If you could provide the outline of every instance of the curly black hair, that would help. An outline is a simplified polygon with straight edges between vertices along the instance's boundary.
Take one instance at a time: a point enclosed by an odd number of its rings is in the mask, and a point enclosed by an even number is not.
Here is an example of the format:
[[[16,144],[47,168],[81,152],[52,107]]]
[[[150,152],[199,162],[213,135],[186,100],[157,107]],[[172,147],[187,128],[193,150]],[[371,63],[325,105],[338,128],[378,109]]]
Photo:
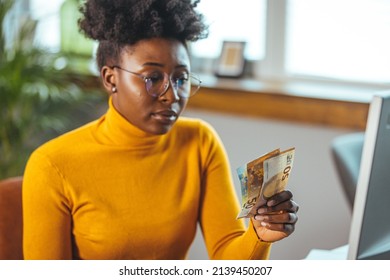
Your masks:
[[[87,0],[80,10],[83,16],[79,21],[79,25],[80,29],[86,36],[99,42],[97,54],[97,62],[99,69],[110,63],[117,63],[123,47],[132,45],[141,40],[158,37],[177,39],[185,44],[189,41],[195,41],[208,37],[208,31],[202,14],[198,13],[195,9],[200,0],[97,0]]]

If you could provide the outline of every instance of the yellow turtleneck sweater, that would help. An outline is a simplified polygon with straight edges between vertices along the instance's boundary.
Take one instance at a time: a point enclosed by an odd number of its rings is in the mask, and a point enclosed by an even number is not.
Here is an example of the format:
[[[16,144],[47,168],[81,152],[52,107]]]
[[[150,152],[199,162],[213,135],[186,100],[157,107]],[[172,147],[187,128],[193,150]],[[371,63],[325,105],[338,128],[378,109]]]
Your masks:
[[[259,241],[252,225],[246,230],[242,220],[236,220],[239,207],[235,194],[226,153],[215,131],[207,124],[200,120],[180,118],[166,135],[150,135],[131,125],[115,110],[110,102],[109,110],[102,118],[48,142],[36,150],[29,159],[24,176],[23,191],[24,238],[24,255],[26,259],[185,259],[195,235],[197,222],[200,226],[210,258],[215,259],[265,259],[269,257],[270,243]]]

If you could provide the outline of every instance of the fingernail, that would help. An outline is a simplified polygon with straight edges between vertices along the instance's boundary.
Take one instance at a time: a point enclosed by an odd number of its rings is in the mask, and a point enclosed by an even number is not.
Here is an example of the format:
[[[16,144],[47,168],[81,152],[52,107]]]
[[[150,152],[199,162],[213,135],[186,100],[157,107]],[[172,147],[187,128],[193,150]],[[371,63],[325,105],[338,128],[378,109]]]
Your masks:
[[[265,220],[265,217],[261,215],[256,215],[255,218],[255,220],[261,221]]]
[[[276,204],[275,200],[270,200],[267,204],[268,206],[272,206]]]
[[[267,209],[266,211],[266,208],[259,208],[257,212],[259,213],[257,214],[261,214],[266,213]]]
[[[261,226],[265,227],[269,226],[267,225],[269,224],[263,221],[262,223],[261,221]]]

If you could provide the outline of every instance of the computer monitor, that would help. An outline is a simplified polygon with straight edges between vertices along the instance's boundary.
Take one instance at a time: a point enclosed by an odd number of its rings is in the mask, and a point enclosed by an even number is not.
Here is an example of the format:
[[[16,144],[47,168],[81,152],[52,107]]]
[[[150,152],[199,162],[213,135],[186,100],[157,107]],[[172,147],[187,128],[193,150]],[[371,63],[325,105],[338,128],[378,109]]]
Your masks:
[[[390,259],[390,91],[380,92],[374,96],[370,104],[366,128],[363,148],[360,168],[356,192],[355,196],[349,240],[348,259]]]

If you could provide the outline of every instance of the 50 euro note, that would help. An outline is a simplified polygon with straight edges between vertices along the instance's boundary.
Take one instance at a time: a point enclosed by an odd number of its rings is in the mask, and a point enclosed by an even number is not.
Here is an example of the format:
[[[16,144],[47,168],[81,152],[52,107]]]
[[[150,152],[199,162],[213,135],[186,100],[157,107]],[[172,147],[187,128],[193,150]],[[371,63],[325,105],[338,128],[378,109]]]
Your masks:
[[[250,162],[244,166],[238,168],[237,171],[240,181],[242,198],[241,203],[241,210],[237,217],[238,218],[247,218],[253,216],[259,207],[266,204],[267,200],[275,194],[283,191],[286,187],[294,159],[295,147],[282,152],[278,149],[270,152]]]

